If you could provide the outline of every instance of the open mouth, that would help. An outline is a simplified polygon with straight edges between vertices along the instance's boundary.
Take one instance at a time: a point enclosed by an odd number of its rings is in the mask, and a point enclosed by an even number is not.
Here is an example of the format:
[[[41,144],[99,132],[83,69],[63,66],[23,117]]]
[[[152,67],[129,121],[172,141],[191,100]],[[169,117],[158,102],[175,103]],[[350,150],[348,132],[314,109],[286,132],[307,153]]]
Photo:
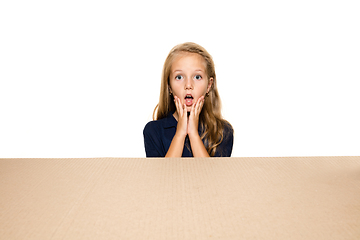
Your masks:
[[[192,95],[190,94],[189,94],[185,96],[185,102],[186,106],[191,106],[193,102],[193,98],[194,99]]]

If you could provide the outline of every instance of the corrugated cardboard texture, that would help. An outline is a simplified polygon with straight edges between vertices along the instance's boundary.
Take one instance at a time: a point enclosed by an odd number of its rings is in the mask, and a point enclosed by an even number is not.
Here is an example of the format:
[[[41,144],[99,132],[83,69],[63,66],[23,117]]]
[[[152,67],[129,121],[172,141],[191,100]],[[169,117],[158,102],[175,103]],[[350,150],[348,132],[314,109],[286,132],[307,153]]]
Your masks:
[[[360,157],[286,157],[278,158],[138,159],[110,158],[88,159],[0,159],[0,239],[189,239],[356,239],[360,239]]]

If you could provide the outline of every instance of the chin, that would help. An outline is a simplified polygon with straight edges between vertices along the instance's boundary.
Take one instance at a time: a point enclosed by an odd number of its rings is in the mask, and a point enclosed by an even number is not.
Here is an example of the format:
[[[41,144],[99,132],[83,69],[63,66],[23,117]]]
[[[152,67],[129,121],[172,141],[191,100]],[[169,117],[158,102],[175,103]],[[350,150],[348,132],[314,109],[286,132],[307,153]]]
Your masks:
[[[186,107],[187,112],[191,112],[191,108],[193,107],[189,106],[191,107]]]

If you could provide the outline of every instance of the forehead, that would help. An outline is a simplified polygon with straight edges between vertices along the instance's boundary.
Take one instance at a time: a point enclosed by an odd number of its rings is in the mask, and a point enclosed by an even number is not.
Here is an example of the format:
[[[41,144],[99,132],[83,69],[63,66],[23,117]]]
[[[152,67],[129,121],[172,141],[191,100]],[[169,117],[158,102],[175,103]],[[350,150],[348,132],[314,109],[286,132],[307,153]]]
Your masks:
[[[185,70],[200,69],[204,71],[206,71],[206,63],[203,57],[196,53],[182,52],[176,55],[174,59],[172,64],[171,71],[181,70]]]

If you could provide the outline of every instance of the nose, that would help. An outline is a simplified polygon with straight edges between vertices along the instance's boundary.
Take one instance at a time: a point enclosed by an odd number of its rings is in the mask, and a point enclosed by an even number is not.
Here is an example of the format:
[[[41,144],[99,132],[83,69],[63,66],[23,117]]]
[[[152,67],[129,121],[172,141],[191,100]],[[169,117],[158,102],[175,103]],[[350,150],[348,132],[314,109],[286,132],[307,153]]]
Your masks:
[[[192,78],[187,78],[187,80],[185,82],[185,90],[187,90],[191,89],[192,91],[193,87],[193,83],[191,79]]]

